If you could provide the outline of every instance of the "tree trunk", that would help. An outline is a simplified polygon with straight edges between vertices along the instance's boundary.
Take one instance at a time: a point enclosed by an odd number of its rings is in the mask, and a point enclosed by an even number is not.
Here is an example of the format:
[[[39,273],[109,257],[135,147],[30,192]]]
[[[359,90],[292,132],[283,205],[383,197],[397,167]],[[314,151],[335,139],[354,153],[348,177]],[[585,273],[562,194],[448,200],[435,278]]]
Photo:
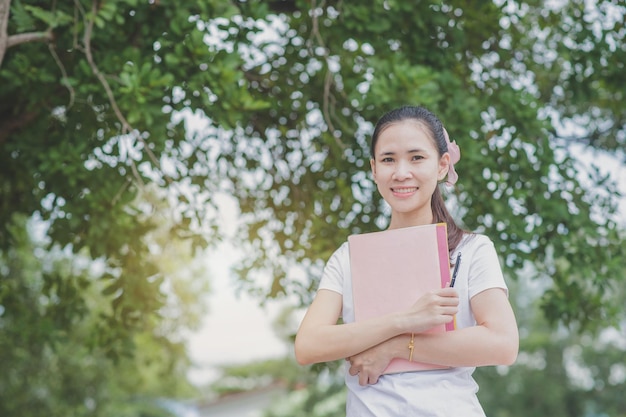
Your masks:
[[[0,0],[0,66],[1,68],[4,56],[8,43],[8,35],[7,31],[9,15],[10,7],[11,0]]]

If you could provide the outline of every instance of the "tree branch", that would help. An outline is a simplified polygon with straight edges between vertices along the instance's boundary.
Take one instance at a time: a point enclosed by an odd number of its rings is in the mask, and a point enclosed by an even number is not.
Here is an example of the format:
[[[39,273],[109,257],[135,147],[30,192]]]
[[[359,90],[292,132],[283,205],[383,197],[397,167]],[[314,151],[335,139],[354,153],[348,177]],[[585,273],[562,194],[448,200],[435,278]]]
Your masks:
[[[95,75],[98,79],[103,87],[109,100],[109,102],[118,120],[122,126],[122,134],[132,134],[143,146],[149,158],[157,169],[160,171],[167,183],[173,183],[173,181],[163,170],[160,163],[140,133],[136,131],[130,124],[125,117],[118,105],[112,90],[104,75],[99,69],[92,55],[91,41],[95,19],[98,9],[98,4],[97,0],[93,0],[92,4],[91,17],[85,24],[85,31],[83,35],[84,52],[89,65]],[[133,171],[134,175],[139,183],[144,184],[135,166],[134,161],[130,158],[130,164]]]
[[[331,69],[329,51],[324,42],[319,30],[319,18],[317,10],[316,0],[311,1],[311,8],[312,28],[309,42],[312,44],[314,39],[318,41],[319,46],[324,50],[324,59],[326,63],[327,70],[324,81],[324,91],[322,107],[322,111],[323,117],[332,136],[340,149],[345,150],[347,146],[336,134],[336,130],[332,121],[332,114],[334,110],[334,105],[331,112],[331,103],[332,94],[331,89],[334,84],[334,75]],[[315,56],[314,48],[311,45],[312,56]],[[323,0],[319,7],[324,8],[324,0]]]
[[[51,29],[44,32],[34,32],[22,33],[9,36],[7,32],[11,0],[0,0],[0,66],[2,65],[3,59],[7,49],[11,47],[26,43],[45,41],[43,42],[47,42],[51,41],[55,38]]]
[[[97,66],[93,58],[91,47],[91,39],[96,13],[97,15],[97,2],[93,0],[92,7],[92,17],[86,22],[84,35],[83,38],[84,52],[88,63],[94,74],[98,79],[103,87],[108,98],[111,106],[118,120],[122,126],[122,132],[123,134],[131,132],[132,128],[122,113],[118,106],[110,86],[108,82]]]
[[[75,90],[71,85],[68,80],[68,75],[66,70],[63,64],[56,51],[54,43],[50,42],[48,45],[51,54],[53,58],[60,70],[62,75],[61,84],[65,86],[69,93],[70,97],[69,102],[67,107],[68,109],[72,107],[74,103],[75,97]]]
[[[42,41],[52,41],[54,37],[52,31],[51,30],[44,32],[34,32],[24,33],[8,36],[6,43],[6,47],[7,49],[14,46],[25,43],[35,42]]]

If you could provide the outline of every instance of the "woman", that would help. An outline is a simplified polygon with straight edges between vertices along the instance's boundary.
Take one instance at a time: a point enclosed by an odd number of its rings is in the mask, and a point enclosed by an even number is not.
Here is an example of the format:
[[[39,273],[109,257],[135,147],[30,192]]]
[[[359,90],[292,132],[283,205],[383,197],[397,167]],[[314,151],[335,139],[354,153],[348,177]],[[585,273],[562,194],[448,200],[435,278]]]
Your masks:
[[[476,396],[478,388],[472,377],[475,366],[510,365],[516,360],[518,349],[518,333],[515,318],[507,296],[507,289],[493,244],[486,236],[465,232],[457,226],[445,206],[438,184],[446,178],[450,184],[458,179],[453,165],[460,157],[459,147],[449,141],[447,133],[436,116],[422,107],[408,106],[393,110],[382,117],[375,127],[371,145],[371,170],[379,191],[391,209],[390,229],[446,222],[451,259],[455,259],[459,251],[463,254],[454,288],[443,288],[429,293],[418,299],[410,309],[369,320],[354,322],[348,244],[344,243],[332,256],[326,265],[319,289],[300,326],[295,343],[296,357],[300,365],[344,359],[350,362],[345,377],[348,390],[347,416],[485,416]],[[440,365],[446,369],[381,375],[393,357]],[[430,328],[453,320],[456,315],[456,331],[436,333],[424,333]],[[339,317],[343,318],[343,324],[337,324]]]

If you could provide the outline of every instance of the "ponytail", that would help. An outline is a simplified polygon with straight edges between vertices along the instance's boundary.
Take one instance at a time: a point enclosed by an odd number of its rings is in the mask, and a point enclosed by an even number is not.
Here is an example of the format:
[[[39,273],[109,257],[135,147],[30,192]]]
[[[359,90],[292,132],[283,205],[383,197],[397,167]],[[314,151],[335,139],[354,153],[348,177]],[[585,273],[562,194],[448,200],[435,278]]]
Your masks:
[[[452,253],[456,248],[460,242],[463,236],[466,232],[456,224],[452,216],[445,205],[440,189],[437,187],[434,192],[431,199],[431,207],[433,214],[433,219],[435,223],[446,223],[447,225],[448,242],[449,252]]]

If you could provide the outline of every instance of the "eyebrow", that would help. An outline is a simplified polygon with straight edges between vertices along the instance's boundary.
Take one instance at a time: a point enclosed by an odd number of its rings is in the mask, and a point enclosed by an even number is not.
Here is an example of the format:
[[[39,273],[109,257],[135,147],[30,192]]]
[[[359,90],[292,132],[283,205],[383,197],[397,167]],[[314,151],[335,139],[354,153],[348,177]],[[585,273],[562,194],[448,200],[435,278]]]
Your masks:
[[[414,149],[410,149],[405,153],[411,155],[409,154],[421,153],[425,152],[425,150],[418,148]],[[382,152],[378,155],[381,157],[387,156],[391,156],[396,155],[396,152],[390,151],[386,151],[388,152]]]

